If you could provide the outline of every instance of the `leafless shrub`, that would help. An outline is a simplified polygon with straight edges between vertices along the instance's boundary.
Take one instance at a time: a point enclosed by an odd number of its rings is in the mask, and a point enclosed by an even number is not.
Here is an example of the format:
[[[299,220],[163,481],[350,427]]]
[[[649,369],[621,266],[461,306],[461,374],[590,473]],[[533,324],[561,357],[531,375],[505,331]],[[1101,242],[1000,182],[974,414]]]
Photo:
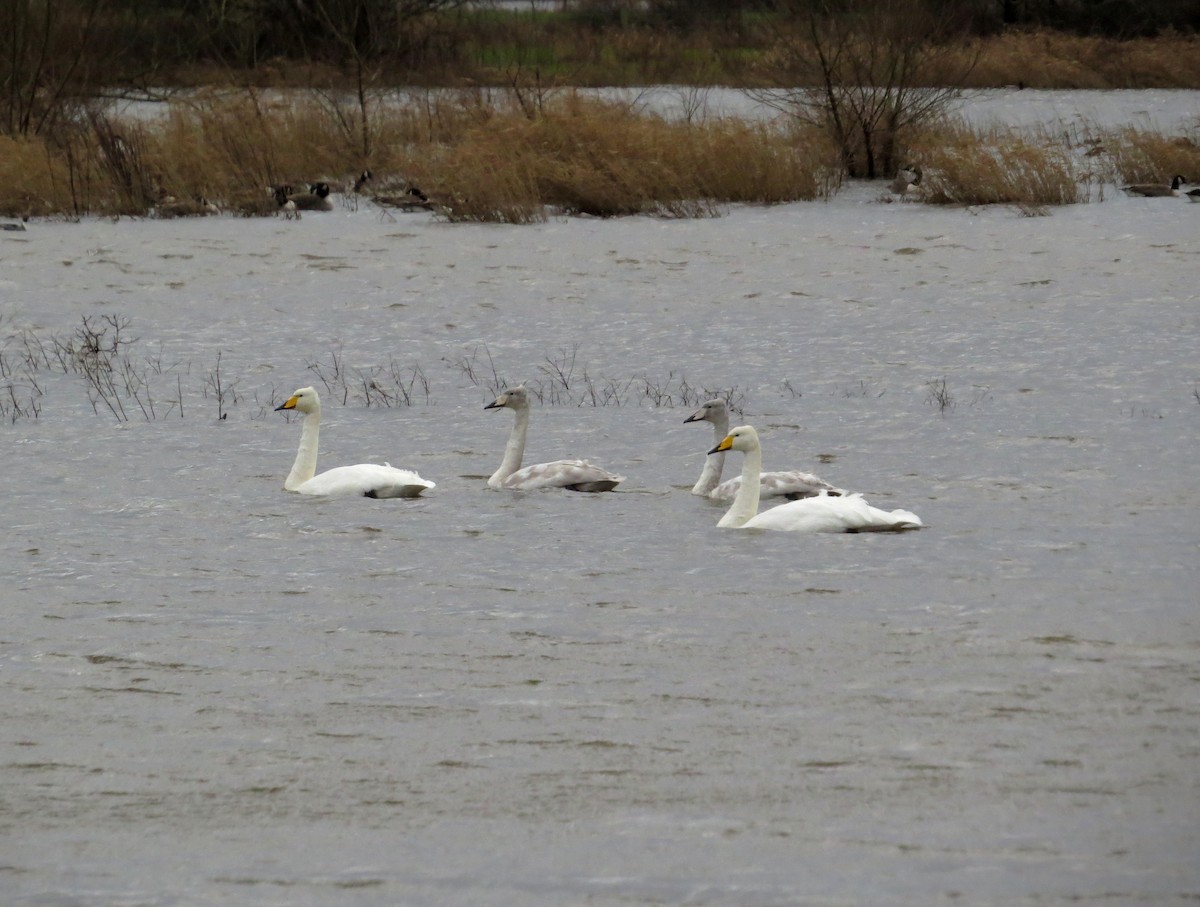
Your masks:
[[[227,419],[229,405],[235,405],[240,401],[236,391],[237,381],[230,382],[223,376],[221,366],[222,353],[218,350],[215,367],[207,374],[204,384],[204,396],[207,400],[210,394],[216,400],[218,411],[218,419],[222,421]]]
[[[955,51],[962,24],[947,6],[937,12],[919,0],[838,0],[781,0],[780,7],[788,13],[772,20],[774,45],[762,70],[771,90],[750,89],[750,95],[803,123],[824,130],[837,149],[842,169],[851,176],[871,178],[893,175],[900,164],[900,149],[910,133],[941,116],[956,97],[957,89],[973,69],[975,57]]]
[[[945,377],[931,379],[926,382],[927,394],[925,401],[926,405],[934,405],[938,407],[940,413],[945,414],[946,410],[951,410],[957,405],[953,395],[950,391]]]
[[[506,387],[510,386],[509,382],[500,376],[488,347],[484,345],[480,347],[475,347],[469,355],[461,356],[454,360],[441,359],[447,366],[458,370],[475,386],[483,386],[497,396]],[[481,361],[481,352],[486,362]]]

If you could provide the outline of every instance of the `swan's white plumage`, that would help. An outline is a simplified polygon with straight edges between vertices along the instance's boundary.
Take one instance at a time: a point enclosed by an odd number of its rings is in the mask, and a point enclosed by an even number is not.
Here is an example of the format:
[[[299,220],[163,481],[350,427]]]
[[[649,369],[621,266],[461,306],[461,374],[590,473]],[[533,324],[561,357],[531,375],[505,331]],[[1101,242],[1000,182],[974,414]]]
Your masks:
[[[759,499],[759,476],[761,469],[761,446],[756,430],[750,426],[741,426],[732,430],[713,450],[713,454],[731,450],[741,451],[744,455],[742,485],[730,508],[717,525],[724,528],[754,528],[779,531],[824,532],[900,531],[919,528],[924,524],[915,514],[904,510],[884,511],[871,505],[859,494],[837,496],[823,495],[792,501],[757,514]]]
[[[527,391],[523,386],[504,390],[486,409],[512,409],[515,417],[501,465],[488,480],[488,486],[495,489],[530,490],[542,488],[559,488],[587,492],[612,491],[625,477],[609,472],[583,459],[565,459],[521,467],[529,423],[529,405]]]
[[[773,471],[760,474],[760,497],[785,497],[793,500],[825,494],[840,495],[847,492],[826,482],[814,474],[798,470],[794,471]],[[708,455],[701,474],[691,492],[718,501],[734,500],[742,482],[740,475],[724,482],[720,481],[726,453],[720,452]],[[719,443],[729,432],[728,407],[724,399],[716,398],[703,403],[701,408],[685,419],[685,423],[707,421],[714,425],[714,443]]]
[[[308,495],[359,495],[380,498],[416,497],[426,490],[435,487],[435,483],[422,478],[414,471],[395,468],[387,464],[360,464],[333,468],[316,476],[320,415],[321,411],[319,395],[313,387],[297,389],[277,410],[294,410],[305,414],[298,452],[292,468],[284,484],[285,490]]]

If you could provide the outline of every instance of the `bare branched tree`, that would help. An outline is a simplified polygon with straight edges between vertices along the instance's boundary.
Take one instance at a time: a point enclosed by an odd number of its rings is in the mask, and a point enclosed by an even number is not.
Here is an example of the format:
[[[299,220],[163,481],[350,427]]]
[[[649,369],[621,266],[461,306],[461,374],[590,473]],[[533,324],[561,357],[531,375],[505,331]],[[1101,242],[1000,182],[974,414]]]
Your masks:
[[[90,45],[106,0],[4,0],[0,5],[0,135],[38,135],[52,127],[65,114],[69,100],[86,94],[94,77],[88,64],[93,55]]]
[[[948,40],[960,31],[954,17],[927,0],[785,0],[777,6],[775,51],[769,76],[775,87],[748,91],[755,99],[804,122],[824,128],[838,146],[845,171],[852,177],[892,176],[903,161],[899,159],[905,134],[943,114],[974,65],[974,59],[964,59],[960,43]]]

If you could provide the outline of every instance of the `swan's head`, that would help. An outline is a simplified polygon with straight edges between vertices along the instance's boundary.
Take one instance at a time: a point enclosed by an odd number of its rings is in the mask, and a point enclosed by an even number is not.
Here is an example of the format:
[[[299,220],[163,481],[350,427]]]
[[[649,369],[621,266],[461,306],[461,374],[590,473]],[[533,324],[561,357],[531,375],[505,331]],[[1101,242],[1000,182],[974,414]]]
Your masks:
[[[528,393],[522,385],[504,390],[492,403],[486,405],[484,409],[493,409],[510,408],[516,410],[529,409]]]
[[[723,418],[727,418],[727,405],[724,399],[716,398],[703,403],[699,409],[684,420],[685,424],[698,421],[718,422]]]
[[[732,450],[748,452],[759,448],[760,444],[756,430],[748,425],[733,428],[727,436],[712,449],[709,454]]]
[[[284,403],[277,407],[275,411],[286,410],[296,410],[306,414],[320,410],[319,396],[315,388],[310,386],[296,390]]]

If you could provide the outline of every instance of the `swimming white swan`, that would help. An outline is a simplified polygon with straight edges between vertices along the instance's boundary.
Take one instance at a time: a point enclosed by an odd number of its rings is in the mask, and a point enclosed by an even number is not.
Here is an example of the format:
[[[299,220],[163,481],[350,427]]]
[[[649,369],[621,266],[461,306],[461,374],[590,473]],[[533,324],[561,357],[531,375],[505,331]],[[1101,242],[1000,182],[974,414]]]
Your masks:
[[[837,496],[822,495],[789,502],[758,513],[761,448],[757,433],[751,425],[734,428],[712,451],[713,455],[730,449],[744,452],[743,482],[732,505],[717,525],[724,528],[754,528],[785,531],[824,532],[900,531],[920,528],[924,523],[914,514],[905,510],[884,511],[869,505],[859,493]]]
[[[785,497],[792,500],[816,496],[820,494],[841,495],[846,493],[843,489],[837,488],[813,474],[800,471],[773,471],[760,474],[760,497]],[[725,452],[708,455],[700,477],[692,489],[692,494],[701,495],[719,501],[731,500],[735,497],[742,482],[741,475],[720,483],[725,457]],[[714,425],[714,442],[719,443],[729,432],[729,416],[725,399],[717,398],[706,402],[684,422],[708,421]]]
[[[312,386],[296,390],[277,410],[295,410],[305,414],[299,448],[294,464],[284,484],[285,490],[310,495],[359,495],[375,498],[409,498],[418,496],[427,489],[435,487],[435,483],[424,479],[413,471],[395,468],[389,465],[365,464],[337,467],[316,475],[321,407],[318,393]]]
[[[598,492],[611,491],[624,479],[584,460],[561,460],[521,467],[530,416],[528,396],[525,387],[519,386],[504,391],[484,409],[497,409],[508,408],[514,411],[515,418],[501,465],[488,481],[488,487],[521,490],[558,487],[581,492]]]

